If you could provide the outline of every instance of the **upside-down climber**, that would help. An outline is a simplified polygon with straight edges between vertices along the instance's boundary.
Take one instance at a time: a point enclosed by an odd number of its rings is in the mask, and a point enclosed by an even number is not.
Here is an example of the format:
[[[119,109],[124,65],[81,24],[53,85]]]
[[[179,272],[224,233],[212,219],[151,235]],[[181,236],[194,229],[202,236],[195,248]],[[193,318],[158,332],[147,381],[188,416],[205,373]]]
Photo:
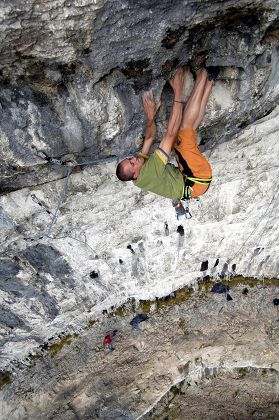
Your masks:
[[[168,81],[173,90],[174,96],[172,110],[168,121],[167,132],[161,141],[157,150],[149,157],[149,152],[155,138],[156,128],[154,119],[160,104],[155,101],[151,90],[143,93],[143,106],[147,121],[142,149],[135,157],[124,159],[117,165],[116,176],[123,181],[133,180],[134,185],[142,189],[153,192],[164,197],[172,199],[178,217],[186,212],[181,201],[191,197],[195,198],[203,194],[208,190],[212,177],[212,170],[206,158],[201,153],[196,140],[196,131],[204,116],[206,107],[213,83],[220,70],[216,67],[199,69],[196,73],[195,83],[191,94],[183,111],[182,93],[184,77],[183,68],[178,69],[173,79]],[[168,163],[169,156],[173,149],[175,153],[178,167]]]

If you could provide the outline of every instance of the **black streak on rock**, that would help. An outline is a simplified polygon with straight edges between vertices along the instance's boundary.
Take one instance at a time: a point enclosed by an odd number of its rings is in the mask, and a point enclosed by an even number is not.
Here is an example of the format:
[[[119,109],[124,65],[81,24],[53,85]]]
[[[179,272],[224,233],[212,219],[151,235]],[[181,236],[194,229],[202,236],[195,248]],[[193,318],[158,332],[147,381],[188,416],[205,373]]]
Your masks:
[[[169,236],[169,229],[168,224],[166,221],[164,226],[165,228],[165,235],[168,236]]]
[[[179,225],[177,228],[177,233],[181,234],[180,235],[180,236],[184,236],[184,229],[182,225]]]
[[[28,330],[30,330],[30,328],[26,326],[22,320],[15,314],[7,309],[1,306],[0,307],[0,320],[1,324],[5,325],[10,328],[13,329],[19,327]]]
[[[1,283],[8,280],[8,279],[13,278],[18,274],[21,268],[19,264],[5,259],[1,259],[0,262],[0,289],[1,287]]]
[[[228,265],[226,262],[223,267],[222,271],[220,275],[220,277],[222,280],[225,276],[225,275],[228,271]]]
[[[60,280],[62,284],[66,283],[69,287],[74,286],[74,282],[72,278],[72,272],[71,268],[67,262],[62,256],[58,250],[51,246],[46,245],[42,244],[40,244],[27,248],[23,253],[24,256],[30,263],[39,273],[41,272],[48,273],[55,279]]]
[[[135,252],[130,244],[129,246],[128,244],[127,249],[131,250],[132,254],[135,254]]]
[[[206,271],[208,268],[208,260],[204,261],[203,261],[201,265],[200,271]]]
[[[90,274],[90,278],[94,279],[99,277],[99,274],[93,270]]]
[[[42,351],[44,351],[48,350],[49,344],[46,342],[43,343],[43,344],[38,347],[40,347]]]
[[[219,262],[219,258],[217,258],[215,264],[214,263],[214,268],[218,266]]]
[[[46,287],[49,282],[43,275],[36,275],[36,280],[31,281],[31,279],[27,284],[15,275],[20,271],[21,268],[18,264],[19,258],[15,256],[16,263],[10,261],[4,260],[0,260],[0,290],[2,290],[17,298],[28,299],[34,298],[40,302],[44,308],[50,318],[53,319],[58,315],[59,311],[56,299],[47,292]],[[31,310],[33,309],[33,305],[31,305]]]

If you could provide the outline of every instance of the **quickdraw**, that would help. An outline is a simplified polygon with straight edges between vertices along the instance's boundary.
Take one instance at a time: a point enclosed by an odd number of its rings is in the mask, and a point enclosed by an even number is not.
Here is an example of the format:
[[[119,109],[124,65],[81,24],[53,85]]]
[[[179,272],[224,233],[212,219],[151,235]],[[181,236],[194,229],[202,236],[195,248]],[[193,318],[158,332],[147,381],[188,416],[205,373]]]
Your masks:
[[[54,214],[43,200],[40,200],[35,194],[31,194],[31,198],[33,201],[34,202],[40,206],[45,209],[46,212],[50,215],[54,216]]]
[[[192,215],[189,209],[190,198],[188,199],[187,200],[186,198],[184,207],[185,211],[185,218],[187,219],[191,219],[192,217]]]
[[[193,199],[192,194],[192,187],[185,185],[185,190],[184,197],[182,200],[185,204],[184,203],[185,215],[186,219],[191,219],[192,217],[192,215],[189,209],[190,200]],[[198,197],[194,200],[198,201],[201,199]]]
[[[73,155],[65,155],[64,157],[59,159],[48,156],[46,152],[42,150],[38,150],[33,144],[32,148],[35,149],[37,156],[43,159],[49,163],[55,164],[63,166],[76,166],[77,164]]]

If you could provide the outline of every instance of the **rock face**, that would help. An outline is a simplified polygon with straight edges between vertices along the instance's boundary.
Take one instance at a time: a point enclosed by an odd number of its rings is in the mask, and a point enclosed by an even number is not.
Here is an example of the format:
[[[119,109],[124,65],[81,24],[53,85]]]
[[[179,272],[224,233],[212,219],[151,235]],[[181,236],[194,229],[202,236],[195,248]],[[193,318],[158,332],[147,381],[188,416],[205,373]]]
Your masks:
[[[278,154],[279,109],[277,107],[271,114],[247,128],[227,142],[217,145],[207,154],[214,170],[214,181],[208,193],[203,196],[199,202],[193,201],[189,206],[194,218],[177,221],[170,201],[136,189],[131,183],[123,184],[116,179],[114,162],[88,168],[68,178],[68,188],[65,192],[65,180],[60,180],[31,188],[26,188],[1,196],[0,203],[2,217],[0,237],[3,248],[0,260],[2,320],[1,325],[3,360],[1,365],[6,367],[11,359],[19,358],[35,350],[46,341],[62,332],[72,333],[84,327],[92,319],[98,318],[102,312],[131,299],[156,299],[199,279],[232,277],[237,274],[257,278],[278,278],[278,213],[277,209],[278,193],[275,175],[278,171]],[[61,199],[60,194],[64,191],[65,199],[56,212]],[[210,108],[214,104],[216,91],[213,91]]]
[[[44,2],[33,0],[22,2],[15,0],[1,7],[0,93],[1,131],[1,191],[9,191],[62,177],[63,171],[59,168],[47,169],[36,155],[32,145],[47,152],[50,156],[59,156],[73,151],[79,157],[96,158],[102,156],[127,154],[135,150],[142,135],[143,116],[139,97],[142,90],[153,87],[157,97],[163,95],[163,106],[158,119],[164,121],[168,96],[165,83],[179,65],[187,65],[199,56],[208,65],[219,65],[223,68],[220,77],[223,81],[223,90],[220,86],[218,109],[201,134],[203,143],[218,139],[227,140],[228,135],[270,111],[278,100],[278,94],[273,94],[278,82],[278,36],[279,32],[278,5],[276,1],[197,1],[99,1],[76,1],[67,2],[60,0]],[[224,85],[231,88],[229,97],[223,98]]]
[[[0,327],[2,355],[0,365],[6,372],[0,381],[8,382],[9,372],[14,371],[13,383],[5,386],[1,394],[3,418],[48,418],[61,412],[61,418],[115,418],[136,418],[148,410],[164,395],[154,415],[161,415],[170,401],[169,388],[179,381],[180,392],[186,392],[187,382],[195,377],[195,355],[208,361],[198,369],[197,383],[202,387],[193,390],[193,400],[203,389],[212,405],[210,390],[203,388],[208,378],[216,388],[220,381],[233,383],[238,380],[239,368],[247,367],[247,387],[267,369],[266,396],[261,400],[268,415],[278,414],[272,404],[276,399],[270,385],[279,372],[274,347],[278,340],[277,313],[271,300],[278,297],[278,207],[279,57],[279,4],[275,1],[170,1],[88,1],[12,1],[0,7],[0,157],[1,168],[0,227]],[[233,323],[240,316],[243,329],[228,336],[221,327],[213,335],[220,344],[218,348],[203,329],[206,345],[195,338],[192,343],[179,341],[179,362],[165,378],[164,373],[173,330],[164,339],[164,350],[159,355],[150,347],[151,363],[158,359],[158,376],[151,378],[146,392],[145,376],[151,367],[147,363],[139,373],[140,383],[126,401],[127,389],[132,380],[118,376],[124,385],[119,392],[120,408],[109,401],[115,401],[115,384],[110,388],[110,376],[101,381],[107,361],[86,347],[87,336],[83,329],[93,320],[101,320],[93,347],[107,328],[116,327],[130,334],[123,319],[117,326],[102,318],[124,302],[160,298],[188,285],[213,278],[221,280],[237,275],[273,280],[262,295],[251,294],[252,328],[244,341],[248,314],[244,303],[231,303],[235,311],[226,322]],[[144,120],[140,96],[142,90],[152,87],[162,103],[157,119],[158,140],[164,132],[172,98],[166,82],[180,65],[187,66],[184,95],[186,100],[193,83],[192,68],[198,63],[221,66],[221,72],[212,91],[205,120],[199,132],[199,140],[213,168],[214,180],[208,193],[198,202],[191,202],[192,219],[177,221],[169,201],[116,181],[114,158],[134,152],[142,140]],[[44,363],[55,370],[57,365],[47,357],[38,362],[30,374],[36,374],[30,399],[34,405],[29,407],[22,401],[29,392],[25,380],[16,367],[27,357],[35,357],[60,339],[68,341],[77,333],[85,334],[86,339],[79,344],[83,357],[73,353],[82,372],[75,383],[76,370],[69,353],[64,353],[66,360],[61,377],[52,376],[51,386],[61,389],[60,397],[71,387],[79,389],[68,398],[69,406],[61,407],[59,398],[51,410],[48,403],[53,397],[43,372]],[[48,163],[36,154],[39,149],[49,156],[62,158],[71,153],[79,163],[105,159],[102,165],[84,165],[83,170],[69,175],[67,167]],[[102,366],[94,374],[96,381],[87,390],[87,359]],[[218,301],[214,300],[210,311],[203,305],[201,310],[205,324],[218,316],[212,308]],[[258,312],[262,317],[260,344],[264,356],[259,355],[254,339],[260,319]],[[140,365],[146,358],[144,347],[133,332]],[[191,331],[194,337],[199,317],[193,304]],[[161,330],[155,322],[149,334],[158,334],[158,341],[151,341],[151,347],[159,345]],[[129,349],[119,361],[119,370],[135,355]],[[111,396],[106,400],[94,395],[99,386]],[[176,402],[181,406],[180,419],[184,418],[187,407],[181,399]],[[256,403],[252,404],[247,412],[262,415]],[[239,360],[235,361],[233,349],[239,347]],[[41,395],[42,405],[37,408],[36,393]],[[175,323],[175,311],[165,321]],[[201,414],[197,406],[193,418]],[[113,364],[118,357],[110,354]],[[150,391],[155,382],[156,392]]]

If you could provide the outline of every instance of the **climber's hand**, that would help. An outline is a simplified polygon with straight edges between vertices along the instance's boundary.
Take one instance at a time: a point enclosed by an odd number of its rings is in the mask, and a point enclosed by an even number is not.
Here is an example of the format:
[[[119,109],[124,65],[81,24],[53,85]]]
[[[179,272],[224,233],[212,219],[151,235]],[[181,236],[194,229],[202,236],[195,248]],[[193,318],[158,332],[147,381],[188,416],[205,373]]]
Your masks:
[[[179,68],[176,72],[173,78],[169,80],[169,83],[172,88],[174,92],[175,96],[181,96],[182,91],[183,87],[184,79],[184,73],[183,68]]]
[[[155,101],[152,90],[147,91],[143,92],[142,97],[143,105],[145,114],[146,114],[147,121],[153,121],[157,112],[159,108],[161,103]]]

